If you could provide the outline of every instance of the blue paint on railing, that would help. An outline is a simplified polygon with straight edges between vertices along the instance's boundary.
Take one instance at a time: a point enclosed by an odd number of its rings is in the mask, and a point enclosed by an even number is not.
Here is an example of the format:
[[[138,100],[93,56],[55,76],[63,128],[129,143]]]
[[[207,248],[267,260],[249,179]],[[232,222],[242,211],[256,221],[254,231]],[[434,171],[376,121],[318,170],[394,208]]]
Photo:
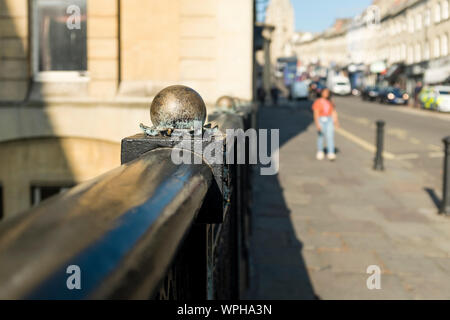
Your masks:
[[[54,273],[29,294],[25,299],[55,299],[62,300],[71,299],[75,300],[88,298],[91,293],[101,285],[102,281],[118,266],[126,254],[130,252],[142,236],[146,233],[165,207],[170,204],[188,180],[190,171],[186,166],[180,166],[175,174],[157,187],[152,197],[141,205],[128,211],[117,221],[117,225],[100,239],[89,246]],[[68,289],[66,283],[70,274],[66,274],[66,268],[70,265],[76,265],[80,267],[81,273],[81,289]]]

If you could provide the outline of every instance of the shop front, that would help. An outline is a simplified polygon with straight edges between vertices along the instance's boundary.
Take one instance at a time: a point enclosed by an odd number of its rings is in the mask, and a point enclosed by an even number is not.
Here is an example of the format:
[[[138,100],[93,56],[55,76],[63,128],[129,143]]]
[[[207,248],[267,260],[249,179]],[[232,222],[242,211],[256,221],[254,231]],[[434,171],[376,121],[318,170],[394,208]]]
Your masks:
[[[405,90],[412,95],[413,95],[416,86],[419,81],[423,83],[425,73],[429,68],[429,63],[430,62],[426,61],[425,62],[417,63],[406,67],[406,85]]]

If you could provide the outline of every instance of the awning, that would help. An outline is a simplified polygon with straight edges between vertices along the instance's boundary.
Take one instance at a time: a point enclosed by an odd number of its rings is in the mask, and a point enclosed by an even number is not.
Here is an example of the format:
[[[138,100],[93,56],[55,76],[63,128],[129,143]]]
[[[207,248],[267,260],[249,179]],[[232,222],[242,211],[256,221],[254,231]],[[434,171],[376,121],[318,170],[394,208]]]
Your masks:
[[[450,77],[450,65],[442,67],[429,69],[425,71],[424,80],[425,84],[437,84],[446,82]]]
[[[396,64],[391,67],[390,67],[384,77],[388,80],[394,80],[398,75],[399,74],[403,71],[403,64]]]
[[[384,73],[382,72],[386,71],[386,64],[382,61],[378,61],[380,62],[376,62],[370,65],[370,72],[373,73]]]

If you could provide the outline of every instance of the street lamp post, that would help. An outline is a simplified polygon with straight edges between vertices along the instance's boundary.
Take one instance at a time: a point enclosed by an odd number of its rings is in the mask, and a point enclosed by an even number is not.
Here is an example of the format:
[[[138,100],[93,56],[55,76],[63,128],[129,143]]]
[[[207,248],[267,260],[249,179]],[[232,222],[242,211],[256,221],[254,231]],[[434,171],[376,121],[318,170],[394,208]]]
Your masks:
[[[384,169],[383,153],[384,143],[384,132],[385,122],[381,120],[380,120],[376,122],[377,127],[376,148],[377,146],[376,154],[374,162],[374,170],[379,171],[383,171]]]
[[[443,193],[441,206],[440,211],[440,213],[449,215],[450,213],[450,136],[447,137],[443,139],[445,156],[444,159],[443,185]]]

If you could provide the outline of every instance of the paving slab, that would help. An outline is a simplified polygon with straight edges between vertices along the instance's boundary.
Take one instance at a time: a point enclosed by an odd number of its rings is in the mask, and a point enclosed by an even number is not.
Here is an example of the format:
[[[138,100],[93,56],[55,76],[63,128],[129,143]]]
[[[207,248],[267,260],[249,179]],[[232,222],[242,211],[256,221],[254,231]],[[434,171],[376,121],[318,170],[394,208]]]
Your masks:
[[[321,288],[318,298],[328,300],[410,300],[414,298],[413,294],[404,286],[400,278],[395,275],[383,275],[381,279],[381,289],[375,289],[371,290],[367,289],[367,275],[350,273],[338,273],[327,270],[317,272],[311,272],[310,275],[314,288]]]

